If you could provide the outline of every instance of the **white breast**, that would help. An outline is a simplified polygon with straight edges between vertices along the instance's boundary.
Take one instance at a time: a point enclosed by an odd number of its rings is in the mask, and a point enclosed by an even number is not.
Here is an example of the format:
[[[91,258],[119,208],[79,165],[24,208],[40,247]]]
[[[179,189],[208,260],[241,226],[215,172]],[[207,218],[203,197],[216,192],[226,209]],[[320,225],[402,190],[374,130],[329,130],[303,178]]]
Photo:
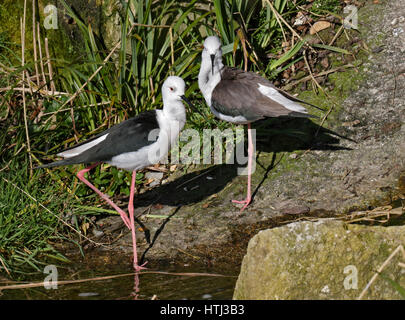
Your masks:
[[[231,116],[220,113],[211,106],[210,105],[211,112],[218,118],[224,121],[240,124],[246,124],[250,122],[252,121],[248,121],[244,116]]]
[[[221,80],[220,72],[214,72],[214,75],[211,75],[211,70],[207,78],[209,80],[205,83],[201,83],[200,88],[201,91],[206,101],[207,105],[211,107],[211,99],[212,93],[215,88]]]
[[[108,163],[117,167],[130,171],[141,169],[147,166],[153,165],[160,162],[166,158],[171,146],[174,142],[182,128],[184,127],[185,121],[180,121],[167,116],[162,110],[156,110],[157,120],[159,125],[159,129],[152,130],[149,134],[148,139],[155,142],[136,151],[126,153],[113,157]]]

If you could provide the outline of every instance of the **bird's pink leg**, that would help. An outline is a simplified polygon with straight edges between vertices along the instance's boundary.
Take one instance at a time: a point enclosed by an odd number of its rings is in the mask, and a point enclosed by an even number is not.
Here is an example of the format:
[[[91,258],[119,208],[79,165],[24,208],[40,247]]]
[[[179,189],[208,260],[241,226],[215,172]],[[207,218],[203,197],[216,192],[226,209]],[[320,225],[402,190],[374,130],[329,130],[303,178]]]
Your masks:
[[[139,296],[140,289],[139,288],[139,274],[137,271],[134,276],[134,287],[133,291],[134,290],[131,294],[131,297],[132,295],[134,300],[138,300]]]
[[[146,269],[142,266],[146,265],[144,264],[141,266],[138,265],[137,253],[136,242],[136,238],[134,220],[134,208],[133,203],[135,190],[136,176],[136,170],[134,170],[132,174],[131,186],[130,191],[130,198],[128,206],[128,210],[130,219],[131,229],[132,234],[133,252],[134,255],[133,264],[136,272],[138,272],[142,269]],[[134,286],[139,290],[138,285],[140,284]]]
[[[251,200],[251,174],[252,170],[253,152],[254,152],[253,148],[253,144],[251,130],[251,125],[249,122],[248,127],[248,175],[247,192],[247,196],[245,200],[240,201],[236,200],[232,200],[233,203],[244,204],[245,204],[239,212],[243,212],[246,207],[250,204]]]
[[[77,178],[84,183],[94,191],[103,199],[111,205],[120,215],[123,221],[128,228],[131,229],[131,226],[130,221],[126,213],[121,209],[114,203],[112,202],[108,196],[104,194],[86,179],[84,178],[84,174],[100,164],[101,163],[96,163],[82,170],[77,173]]]

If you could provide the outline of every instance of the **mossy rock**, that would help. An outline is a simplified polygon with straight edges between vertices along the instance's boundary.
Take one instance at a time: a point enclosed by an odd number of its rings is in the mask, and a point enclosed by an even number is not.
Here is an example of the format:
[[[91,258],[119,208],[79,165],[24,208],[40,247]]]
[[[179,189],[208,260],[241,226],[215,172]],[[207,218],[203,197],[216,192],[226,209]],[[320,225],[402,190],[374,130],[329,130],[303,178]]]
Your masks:
[[[241,270],[234,293],[234,299],[356,299],[378,269],[397,247],[405,244],[405,226],[385,227],[374,227],[344,223],[336,220],[325,219],[317,222],[297,222],[281,227],[262,231],[250,240],[247,253],[243,260]],[[401,299],[400,294],[386,278],[388,277],[404,287],[405,283],[405,272],[397,265],[402,259],[400,252],[389,263],[383,271],[383,277],[378,277],[365,294],[364,299]]]
[[[69,61],[73,59],[78,59],[83,55],[85,50],[81,33],[75,21],[67,14],[66,10],[61,1],[53,0],[48,1],[38,0],[35,7],[35,17],[40,26],[41,39],[48,37],[51,59],[57,58]],[[66,2],[81,19],[86,25],[91,26],[91,29],[100,40],[109,48],[120,40],[120,34],[121,30],[119,13],[121,9],[119,1],[81,0],[71,0]],[[21,45],[20,20],[24,13],[24,1],[20,1],[4,0],[0,5],[0,17],[2,20],[0,27],[0,44],[7,43],[9,47],[17,52],[22,50],[19,46]],[[27,2],[26,15],[25,50],[26,61],[31,61],[33,58],[33,42],[32,1]],[[54,5],[57,9],[57,27],[48,29],[44,27],[44,20],[51,14],[44,11],[47,5]],[[12,55],[8,54],[6,58],[13,59]],[[3,49],[2,54],[7,54]]]

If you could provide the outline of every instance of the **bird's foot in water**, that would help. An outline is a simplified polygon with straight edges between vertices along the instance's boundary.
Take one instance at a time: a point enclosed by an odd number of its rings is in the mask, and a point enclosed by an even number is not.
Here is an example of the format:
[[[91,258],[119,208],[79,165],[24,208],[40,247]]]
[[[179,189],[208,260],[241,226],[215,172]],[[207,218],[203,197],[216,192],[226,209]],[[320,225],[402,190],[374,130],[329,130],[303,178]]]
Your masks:
[[[243,204],[245,205],[241,208],[240,212],[243,212],[247,206],[251,203],[251,198],[247,197],[249,198],[245,198],[247,199],[241,201],[237,200],[232,200],[232,203]]]

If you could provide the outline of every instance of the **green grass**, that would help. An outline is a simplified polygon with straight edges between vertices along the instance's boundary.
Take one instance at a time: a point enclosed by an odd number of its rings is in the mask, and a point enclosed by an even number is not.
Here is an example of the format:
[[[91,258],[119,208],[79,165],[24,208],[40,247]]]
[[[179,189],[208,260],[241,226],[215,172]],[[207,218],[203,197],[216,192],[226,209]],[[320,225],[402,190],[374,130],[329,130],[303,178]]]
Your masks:
[[[52,241],[60,241],[65,238],[59,219],[63,219],[62,211],[69,210],[69,202],[60,200],[60,186],[54,183],[50,177],[40,186],[38,185],[40,172],[36,172],[30,180],[28,173],[27,162],[20,164],[20,168],[12,164],[9,172],[0,174],[0,215],[0,264],[13,274],[25,274],[33,270],[42,272],[44,258],[64,260],[63,256],[56,251],[50,243]],[[41,204],[49,209],[44,210]]]

